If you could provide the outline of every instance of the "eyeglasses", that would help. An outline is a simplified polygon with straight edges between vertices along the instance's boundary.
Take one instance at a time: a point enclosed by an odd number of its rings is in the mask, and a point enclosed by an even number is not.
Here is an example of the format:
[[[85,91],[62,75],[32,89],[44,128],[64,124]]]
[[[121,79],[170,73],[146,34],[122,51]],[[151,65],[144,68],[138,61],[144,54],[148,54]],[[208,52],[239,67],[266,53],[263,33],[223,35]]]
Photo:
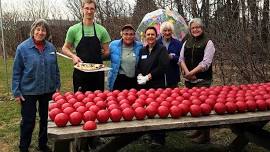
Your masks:
[[[85,7],[82,9],[89,11],[95,11],[95,8]]]
[[[196,27],[191,27],[191,30],[198,29],[202,28],[200,27],[202,26],[194,26]]]
[[[124,36],[134,36],[136,34],[134,33],[123,33]]]

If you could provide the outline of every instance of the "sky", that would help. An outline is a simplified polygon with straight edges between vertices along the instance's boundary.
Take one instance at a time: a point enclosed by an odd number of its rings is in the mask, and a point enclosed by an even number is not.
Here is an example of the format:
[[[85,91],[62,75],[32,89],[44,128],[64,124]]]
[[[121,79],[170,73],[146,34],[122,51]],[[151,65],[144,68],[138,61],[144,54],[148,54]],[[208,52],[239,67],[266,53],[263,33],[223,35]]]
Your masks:
[[[5,13],[7,11],[11,11],[15,9],[20,11],[24,9],[25,5],[29,0],[0,0],[1,1],[2,9]],[[67,0],[45,0],[46,2],[47,3],[48,3],[50,7],[52,6],[56,6],[60,8],[59,10],[61,13],[66,15],[68,12],[68,10],[65,5],[66,1]],[[64,6],[63,4],[64,2]]]
[[[15,9],[18,10],[23,10],[25,6],[25,2],[26,3],[30,0],[0,0],[1,1],[2,9],[4,12],[9,11],[11,11]],[[60,13],[64,15],[63,16],[69,15],[69,11],[67,7],[66,6],[66,1],[68,0],[45,0],[49,5],[52,8],[56,6],[59,8]],[[134,5],[135,1],[136,0],[123,0],[129,3]]]

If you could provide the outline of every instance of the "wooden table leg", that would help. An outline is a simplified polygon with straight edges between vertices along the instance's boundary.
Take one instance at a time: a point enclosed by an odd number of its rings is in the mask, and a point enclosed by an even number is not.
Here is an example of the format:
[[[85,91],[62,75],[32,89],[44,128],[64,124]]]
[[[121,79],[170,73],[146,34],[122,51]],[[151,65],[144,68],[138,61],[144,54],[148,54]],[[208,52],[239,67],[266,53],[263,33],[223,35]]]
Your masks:
[[[74,147],[73,146],[72,141],[74,140],[70,140],[71,139],[67,140],[63,140],[55,141],[53,147],[53,152],[76,152],[76,148]]]
[[[138,140],[142,135],[143,137],[144,133],[130,133],[126,134],[120,135],[119,136],[113,139],[108,143],[103,146],[99,147],[96,151],[101,152],[108,152],[108,149],[111,152],[115,152],[119,150],[125,146],[136,140]]]
[[[269,145],[270,134],[269,132],[263,129],[258,129],[260,130],[249,130],[244,133],[245,137],[251,142],[257,144],[255,145],[261,146],[269,150],[270,150],[270,143]]]
[[[268,140],[270,139],[270,133],[262,129],[267,122],[258,122],[254,123],[249,123],[233,125],[231,128],[233,132],[237,135],[236,139],[229,145],[229,148],[230,152],[237,152],[242,151],[249,142],[252,142],[260,146],[262,146],[268,149],[269,148],[270,148]]]

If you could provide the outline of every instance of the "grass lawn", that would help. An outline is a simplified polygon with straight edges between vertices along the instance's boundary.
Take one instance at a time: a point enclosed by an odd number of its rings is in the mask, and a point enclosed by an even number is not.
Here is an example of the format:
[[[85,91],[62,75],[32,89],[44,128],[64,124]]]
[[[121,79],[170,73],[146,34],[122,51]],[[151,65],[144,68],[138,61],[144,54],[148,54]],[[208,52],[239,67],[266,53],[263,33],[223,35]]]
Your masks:
[[[122,152],[138,152],[153,151],[160,152],[164,151],[169,152],[197,152],[201,151],[210,152],[215,151],[220,152],[225,151],[224,146],[228,145],[235,137],[235,136],[230,130],[225,128],[226,129],[212,129],[211,134],[211,140],[213,144],[202,145],[198,144],[193,144],[189,139],[185,137],[186,131],[168,132],[166,140],[166,144],[163,148],[153,150],[149,145],[145,144],[141,139],[127,146],[120,150]],[[10,93],[6,91],[11,89],[7,89],[6,84],[5,69],[4,64],[2,59],[0,59],[0,123],[0,152],[14,152],[18,151],[19,132],[20,114],[20,107],[12,98]],[[59,64],[61,75],[61,81],[62,85],[61,92],[72,91],[72,64],[70,60],[59,58]],[[266,150],[253,144],[249,144],[245,149],[248,152],[270,152]],[[37,135],[38,125],[36,125],[32,141],[31,148],[30,146],[31,151],[35,151],[35,147],[37,146]],[[11,76],[12,59],[8,59],[8,76],[9,84],[10,86]],[[270,130],[269,124],[266,129]]]

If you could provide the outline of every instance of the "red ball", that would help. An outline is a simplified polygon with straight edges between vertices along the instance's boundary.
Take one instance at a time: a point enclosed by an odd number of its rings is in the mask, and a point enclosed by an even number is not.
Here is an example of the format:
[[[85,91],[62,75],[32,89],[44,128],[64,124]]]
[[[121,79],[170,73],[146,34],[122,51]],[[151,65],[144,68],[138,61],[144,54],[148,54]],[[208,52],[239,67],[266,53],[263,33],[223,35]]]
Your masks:
[[[73,104],[73,107],[76,109],[81,106],[84,106],[84,103],[80,102],[77,102]]]
[[[68,104],[69,102],[72,106],[73,105],[78,102],[76,98],[71,98],[68,100]]]
[[[167,118],[169,114],[169,108],[165,106],[162,106],[162,105],[158,107],[158,114],[160,118]]]
[[[265,101],[268,106],[268,109],[270,109],[270,99],[266,99],[266,101]],[[269,86],[269,88],[270,88],[270,87]]]
[[[131,102],[129,103],[134,103],[136,99],[137,99],[135,95],[128,95],[127,99]]]
[[[221,102],[217,102],[214,107],[215,112],[220,115],[221,115],[225,114],[226,110],[226,106],[222,103]]]
[[[164,101],[160,103],[161,106],[165,106],[169,108],[171,107],[171,103],[167,101]]]
[[[61,99],[65,99],[65,97],[60,94],[61,95],[57,95],[54,99],[54,101],[57,101]]]
[[[60,104],[58,105],[62,105],[67,102],[66,101],[64,98],[60,98],[62,99],[56,100],[56,103]]]
[[[255,112],[257,110],[257,106],[256,102],[252,100],[247,100],[249,101],[246,101],[247,106],[247,110],[251,112]]]
[[[89,102],[85,104],[85,107],[89,109],[92,105],[96,105],[95,104],[94,102]]]
[[[122,103],[120,106],[120,107],[122,110],[129,107],[131,108],[131,106],[127,103]]]
[[[101,109],[103,110],[99,110],[97,113],[97,120],[101,123],[106,123],[108,120],[110,116],[109,112],[107,110]]]
[[[192,101],[190,100],[184,100],[183,99],[182,104],[185,104],[190,107],[192,105]]]
[[[84,122],[91,121],[95,121],[96,119],[96,113],[95,113],[91,111],[86,111],[83,115],[83,120]]]
[[[215,100],[217,100],[212,98],[207,98],[205,101],[205,103],[211,106],[211,108],[213,108],[216,102]]]
[[[83,130],[94,130],[98,127],[97,126],[95,121],[89,121],[85,122],[83,126]]]
[[[76,125],[80,125],[81,122],[83,117],[81,113],[80,112],[76,112],[76,111],[72,113],[69,115],[70,120],[69,120],[71,124],[71,125],[76,126]]]
[[[198,105],[191,105],[190,108],[190,112],[192,117],[197,117],[201,116],[201,107]]]
[[[82,101],[85,97],[85,95],[83,94],[78,94],[76,97],[78,101]]]
[[[101,109],[106,109],[107,105],[106,102],[102,101],[99,101],[95,104]]]
[[[203,103],[200,105],[201,109],[202,115],[205,115],[206,116],[210,114],[212,109],[210,105],[205,103]]]
[[[122,116],[122,111],[119,109],[112,109],[110,112],[110,119],[114,122],[119,122],[121,120]]]
[[[101,109],[96,105],[92,105],[89,109],[89,110],[95,112],[96,113]]]
[[[132,104],[133,109],[136,109],[137,107],[141,107],[143,106],[139,103],[137,102]]]
[[[61,96],[61,93],[59,92],[55,92],[52,96],[52,98],[55,102],[55,98],[58,96]]]
[[[123,108],[122,114],[125,121],[131,121],[133,118],[135,114],[134,110],[132,108],[128,107],[124,109]]]
[[[137,120],[143,120],[145,118],[146,114],[146,110],[142,107],[137,107],[135,110],[135,116]]]
[[[183,116],[187,115],[187,114],[189,111],[190,110],[188,105],[184,104],[182,104],[182,103],[177,106],[181,109],[182,115]]]
[[[60,113],[62,112],[59,108],[55,108],[53,109],[49,112],[49,116],[52,121],[54,121],[55,116]]]
[[[63,112],[69,116],[69,115],[75,111],[77,111],[72,107],[65,107],[67,108],[63,109]]]
[[[67,102],[68,103],[64,103],[61,107],[62,111],[63,110],[68,107],[72,107],[72,105],[71,104]]]
[[[224,105],[226,106],[226,111],[230,114],[232,114],[236,112],[237,110],[237,105],[233,102],[228,102]]]
[[[80,106],[75,110],[81,113],[82,114],[84,114],[88,109],[84,106]]]
[[[85,104],[86,104],[93,101],[91,98],[87,97],[86,97],[81,101]]]
[[[54,120],[55,124],[59,127],[65,127],[69,119],[68,115],[67,115],[64,113],[60,113],[56,115]]]
[[[195,99],[192,100],[192,104],[201,105],[201,103],[202,103],[200,99],[195,98]]]
[[[178,118],[182,115],[181,108],[180,108],[177,106],[171,106],[170,109],[170,113],[171,117],[177,119]]]
[[[247,108],[247,104],[244,102],[239,101],[237,102],[236,103],[238,111],[239,112],[241,113],[246,112]]]
[[[59,108],[60,110],[60,104],[59,104],[55,102],[51,102],[49,105],[48,110],[50,111],[55,108]]]
[[[257,107],[257,108],[259,111],[263,111],[267,110],[267,103],[263,100],[258,100],[256,101]]]
[[[157,113],[157,107],[159,106],[154,106],[150,104],[150,106],[149,104],[146,108],[146,111],[148,118],[154,118]]]

